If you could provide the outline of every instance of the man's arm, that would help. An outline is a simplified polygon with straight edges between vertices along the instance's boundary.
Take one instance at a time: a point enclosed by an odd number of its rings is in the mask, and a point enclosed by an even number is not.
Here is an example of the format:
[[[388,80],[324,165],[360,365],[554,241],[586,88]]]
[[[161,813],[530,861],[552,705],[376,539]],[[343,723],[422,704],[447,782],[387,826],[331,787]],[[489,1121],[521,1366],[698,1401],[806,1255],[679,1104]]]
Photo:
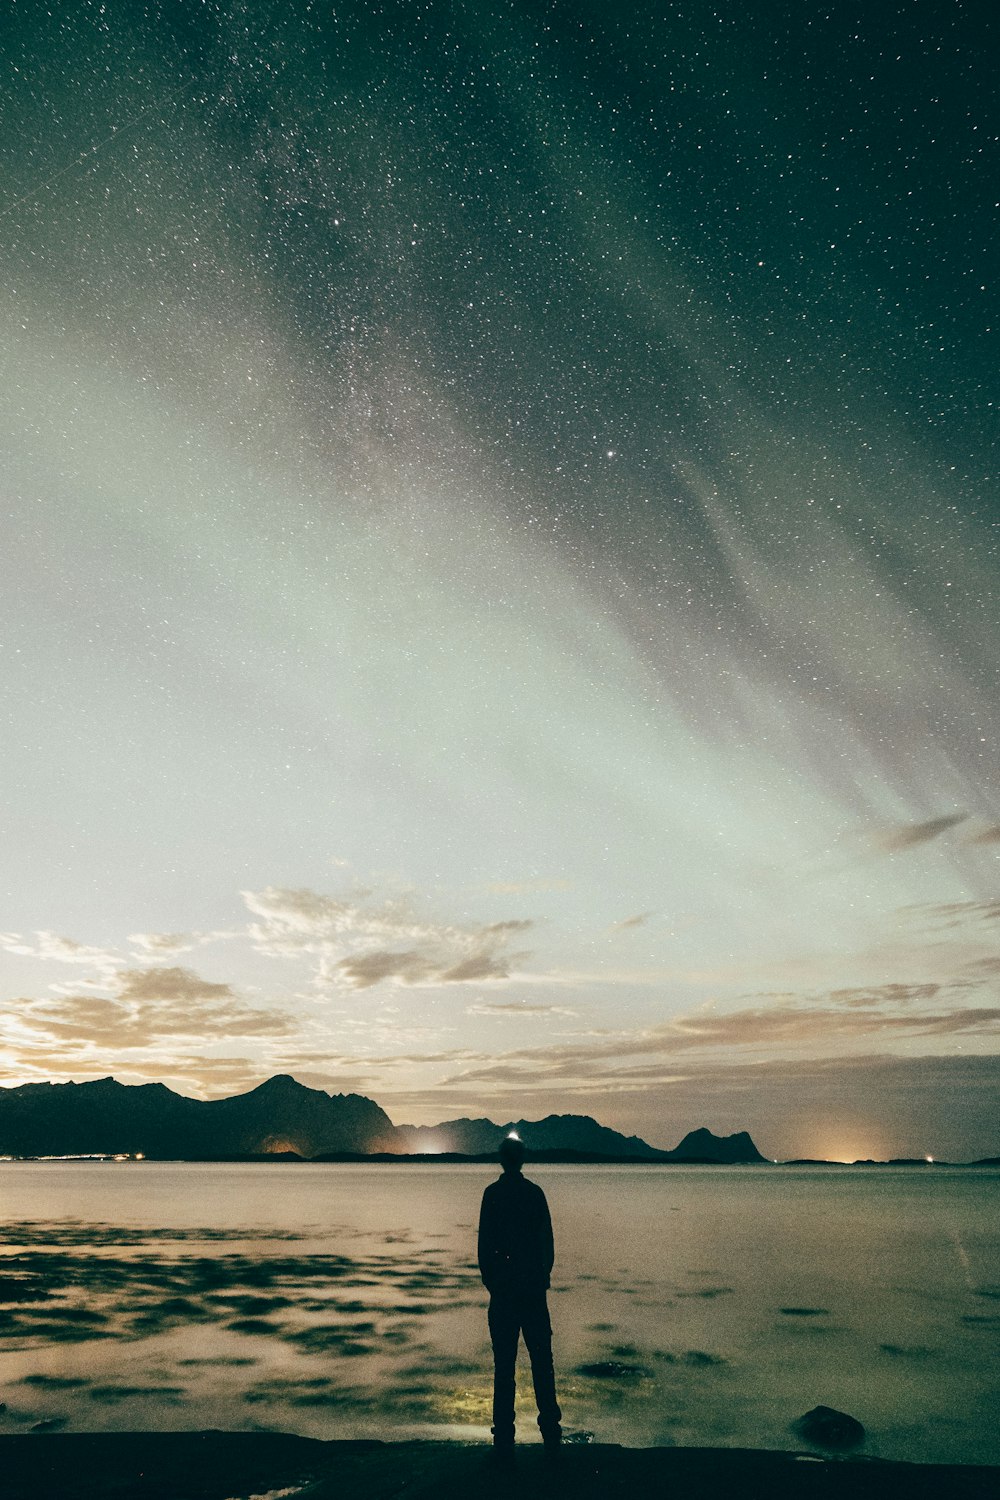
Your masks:
[[[550,1213],[544,1192],[539,1190],[541,1212],[540,1217],[540,1236],[542,1257],[545,1273],[546,1287],[549,1282],[554,1264],[554,1239]]]
[[[492,1211],[490,1194],[487,1189],[483,1195],[480,1213],[477,1248],[478,1262],[481,1278],[489,1291],[496,1253],[495,1217]]]

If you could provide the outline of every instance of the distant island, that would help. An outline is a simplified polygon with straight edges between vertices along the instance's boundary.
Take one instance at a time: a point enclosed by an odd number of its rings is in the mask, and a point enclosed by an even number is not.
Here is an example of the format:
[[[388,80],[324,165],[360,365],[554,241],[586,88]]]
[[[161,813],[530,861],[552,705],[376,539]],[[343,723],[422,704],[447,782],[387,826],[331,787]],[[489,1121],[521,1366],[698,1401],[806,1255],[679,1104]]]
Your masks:
[[[395,1126],[377,1102],[358,1094],[334,1095],[305,1086],[288,1075],[276,1075],[248,1093],[206,1102],[181,1095],[162,1084],[123,1085],[111,1077],[84,1083],[38,1083],[0,1089],[0,1155],[17,1158],[122,1156],[161,1160],[234,1160],[275,1158],[317,1160],[494,1160],[501,1139],[515,1131],[536,1161],[752,1164],[766,1161],[746,1131],[721,1138],[703,1127],[689,1132],[673,1151],[657,1150],[637,1136],[626,1136],[584,1115],[551,1115],[539,1121],[515,1120],[501,1125],[487,1119],[445,1121],[435,1127]]]

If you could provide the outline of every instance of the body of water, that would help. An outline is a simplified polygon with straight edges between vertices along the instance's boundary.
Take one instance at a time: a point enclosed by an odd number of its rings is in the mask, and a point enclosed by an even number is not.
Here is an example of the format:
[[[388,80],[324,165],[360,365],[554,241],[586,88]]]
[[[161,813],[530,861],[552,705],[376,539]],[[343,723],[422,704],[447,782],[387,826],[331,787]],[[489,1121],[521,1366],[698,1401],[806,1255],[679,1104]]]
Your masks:
[[[475,1233],[481,1190],[495,1173],[481,1166],[262,1165],[49,1162],[0,1164],[0,1339],[4,1350],[1,1431],[265,1427],[320,1437],[487,1436],[492,1374],[485,1297],[475,1265]],[[550,1300],[559,1391],[567,1426],[619,1443],[801,1448],[789,1424],[818,1403],[852,1413],[868,1430],[866,1454],[911,1460],[1000,1463],[996,1410],[1000,1324],[999,1173],[989,1169],[603,1167],[543,1166],[526,1172],[545,1188],[553,1215],[557,1259]],[[527,1366],[519,1378],[520,1436],[536,1436]]]

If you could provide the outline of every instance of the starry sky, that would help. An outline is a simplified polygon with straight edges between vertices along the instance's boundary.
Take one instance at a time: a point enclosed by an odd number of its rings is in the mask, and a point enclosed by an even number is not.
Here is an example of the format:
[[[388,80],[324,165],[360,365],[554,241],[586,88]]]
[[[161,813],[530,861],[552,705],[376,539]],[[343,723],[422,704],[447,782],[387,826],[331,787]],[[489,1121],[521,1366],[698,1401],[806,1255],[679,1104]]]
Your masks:
[[[189,0],[68,4],[8,3],[0,43],[0,381],[4,739],[0,1055],[5,1082],[114,1076],[219,1097],[286,1071],[312,1086],[375,1096],[396,1123],[580,1112],[668,1147],[688,1128],[747,1129],[772,1156],[986,1155],[1000,1150],[1000,791],[997,780],[998,385],[996,24],[978,3],[600,3],[541,0]]]

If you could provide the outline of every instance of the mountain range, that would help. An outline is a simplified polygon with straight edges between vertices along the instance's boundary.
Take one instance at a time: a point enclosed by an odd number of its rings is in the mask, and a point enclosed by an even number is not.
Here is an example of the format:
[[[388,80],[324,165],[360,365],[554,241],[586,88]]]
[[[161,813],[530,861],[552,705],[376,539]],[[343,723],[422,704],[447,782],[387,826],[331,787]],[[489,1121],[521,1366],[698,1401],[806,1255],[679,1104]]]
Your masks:
[[[529,1150],[544,1155],[656,1162],[675,1161],[756,1162],[765,1161],[746,1132],[720,1138],[703,1128],[688,1133],[674,1151],[658,1151],[636,1136],[626,1136],[582,1115],[551,1115],[540,1121],[516,1120],[500,1126],[487,1119],[448,1121],[433,1127],[395,1126],[377,1103],[359,1094],[333,1095],[303,1085],[287,1075],[276,1075],[248,1093],[210,1101],[190,1099],[159,1083],[125,1086],[111,1077],[84,1083],[38,1083],[0,1089],[0,1155],[19,1157],[137,1154],[148,1158],[197,1160],[289,1155],[309,1158],[350,1155],[456,1154],[466,1156],[494,1156],[503,1137],[516,1132]]]
[[[399,1126],[408,1153],[443,1152],[478,1155],[494,1154],[504,1136],[516,1134],[532,1152],[569,1152],[641,1161],[693,1161],[727,1163],[764,1161],[747,1131],[721,1138],[703,1127],[689,1132],[672,1152],[656,1149],[637,1136],[626,1136],[584,1115],[550,1115],[539,1121],[516,1120],[500,1126],[487,1119],[458,1119],[427,1127]]]

